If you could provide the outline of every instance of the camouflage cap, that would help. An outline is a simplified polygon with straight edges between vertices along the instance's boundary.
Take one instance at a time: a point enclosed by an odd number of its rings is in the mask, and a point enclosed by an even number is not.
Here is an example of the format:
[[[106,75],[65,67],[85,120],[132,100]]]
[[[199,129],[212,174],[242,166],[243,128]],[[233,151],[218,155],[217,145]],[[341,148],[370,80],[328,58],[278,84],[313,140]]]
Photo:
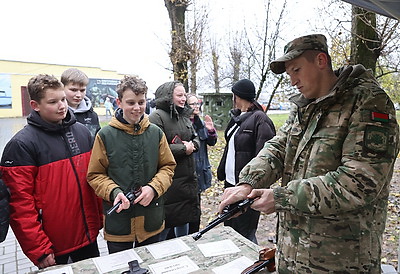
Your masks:
[[[313,35],[308,35],[297,38],[288,43],[284,48],[284,55],[281,57],[271,62],[270,69],[276,74],[280,74],[285,72],[285,62],[293,59],[299,56],[307,50],[316,50],[328,53],[327,39],[324,35],[320,34],[311,34]]]

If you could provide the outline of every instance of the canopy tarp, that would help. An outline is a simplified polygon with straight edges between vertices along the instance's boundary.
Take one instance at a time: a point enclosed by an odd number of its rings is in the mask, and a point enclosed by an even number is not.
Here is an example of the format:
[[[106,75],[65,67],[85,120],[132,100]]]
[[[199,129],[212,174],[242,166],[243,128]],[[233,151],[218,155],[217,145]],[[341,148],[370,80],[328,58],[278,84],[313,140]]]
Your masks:
[[[395,19],[400,20],[400,0],[342,0],[356,6],[358,6],[367,10],[386,16]]]

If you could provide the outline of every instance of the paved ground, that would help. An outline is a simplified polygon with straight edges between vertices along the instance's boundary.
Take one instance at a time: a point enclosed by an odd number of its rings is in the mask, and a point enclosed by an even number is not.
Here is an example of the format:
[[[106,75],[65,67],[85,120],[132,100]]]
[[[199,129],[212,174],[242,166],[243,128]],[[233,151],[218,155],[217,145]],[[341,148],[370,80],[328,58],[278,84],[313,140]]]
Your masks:
[[[22,251],[20,246],[14,235],[13,230],[9,229],[7,237],[5,241],[0,244],[0,273],[7,274],[13,274],[15,273],[22,274],[37,270],[39,269],[26,257]],[[103,238],[102,230],[98,237],[98,243],[100,251],[100,256],[108,255],[108,251],[107,249],[106,242]]]
[[[6,240],[0,244],[0,273],[6,274],[9,273],[17,273],[19,274],[37,270],[37,268],[31,262],[23,253],[19,244],[14,235],[13,231],[10,228]],[[26,125],[26,118],[0,118],[0,157],[1,157],[4,147],[13,135],[21,129]],[[101,255],[107,255],[108,253],[105,240],[103,238],[102,230],[98,237],[98,242]],[[100,120],[105,120],[105,117],[100,117]]]

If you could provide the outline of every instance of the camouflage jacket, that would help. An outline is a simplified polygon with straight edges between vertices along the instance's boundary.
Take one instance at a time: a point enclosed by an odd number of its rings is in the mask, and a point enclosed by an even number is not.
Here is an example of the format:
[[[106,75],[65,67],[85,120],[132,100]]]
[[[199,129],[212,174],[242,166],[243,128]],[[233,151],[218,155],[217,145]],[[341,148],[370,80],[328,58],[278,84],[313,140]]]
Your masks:
[[[385,225],[389,185],[393,172],[393,167],[398,151],[398,136],[399,130],[392,101],[379,86],[370,72],[360,65],[341,70],[338,81],[329,94],[315,100],[309,100],[300,95],[292,97],[293,107],[287,121],[280,129],[278,135],[266,143],[262,151],[241,171],[239,183],[247,183],[256,188],[268,187],[281,178],[281,185],[274,188],[275,208],[279,215],[278,246],[277,256],[279,273],[323,272],[336,271],[343,273],[379,273],[382,235]]]

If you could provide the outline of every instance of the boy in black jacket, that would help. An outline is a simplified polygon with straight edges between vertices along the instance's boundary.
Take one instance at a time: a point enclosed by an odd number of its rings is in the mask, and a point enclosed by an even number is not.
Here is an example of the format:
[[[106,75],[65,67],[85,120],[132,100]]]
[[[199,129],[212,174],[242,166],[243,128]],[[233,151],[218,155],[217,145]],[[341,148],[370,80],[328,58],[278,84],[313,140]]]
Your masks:
[[[83,72],[75,68],[71,68],[65,71],[64,71],[61,77],[61,82],[63,83],[67,101],[70,110],[72,110],[78,122],[82,123],[85,127],[89,129],[93,140],[96,134],[100,129],[99,119],[97,113],[93,109],[91,101],[86,95],[86,89],[89,82],[88,76]]]

